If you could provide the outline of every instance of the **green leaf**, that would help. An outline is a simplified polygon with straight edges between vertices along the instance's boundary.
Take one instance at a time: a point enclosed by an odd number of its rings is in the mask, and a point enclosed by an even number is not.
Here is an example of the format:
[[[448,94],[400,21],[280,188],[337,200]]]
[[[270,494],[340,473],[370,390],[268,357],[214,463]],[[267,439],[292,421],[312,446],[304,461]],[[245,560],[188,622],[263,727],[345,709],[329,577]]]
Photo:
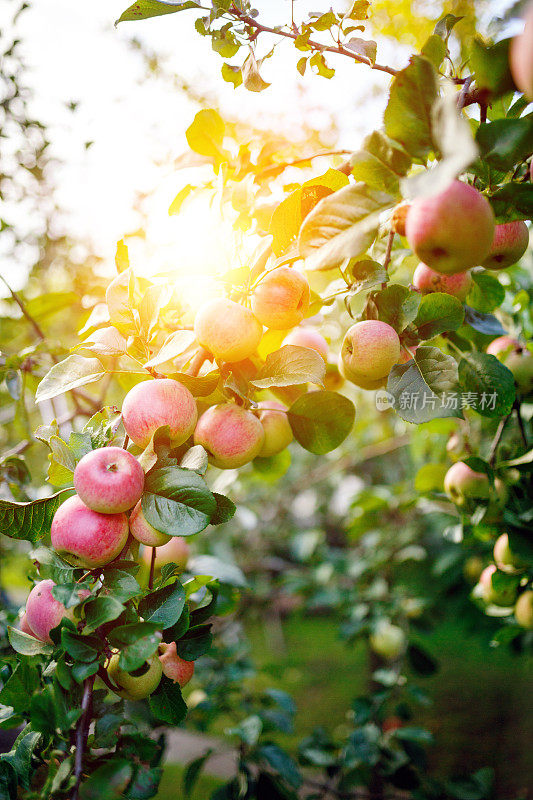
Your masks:
[[[463,16],[456,16],[452,14],[445,14],[437,23],[433,32],[447,41],[451,32],[457,23],[463,19]]]
[[[259,748],[258,755],[262,758],[293,788],[298,789],[302,784],[302,776],[294,760],[283,750],[278,746],[274,744],[266,744]]]
[[[155,718],[172,726],[177,725],[184,719],[187,713],[187,707],[182,697],[181,690],[178,684],[174,683],[165,676],[163,676],[159,685],[155,692],[149,697],[149,703],[151,711]]]
[[[217,507],[211,519],[211,525],[218,525],[229,521],[235,515],[236,509],[236,505],[227,497],[214,491],[213,495],[216,501]]]
[[[61,628],[61,644],[64,649],[74,660],[87,663],[94,661],[97,657],[100,650],[104,643],[98,637],[78,634],[66,627]]]
[[[131,333],[135,332],[136,328],[132,309],[134,304],[135,282],[135,277],[132,269],[129,268],[119,274],[109,285],[106,291],[106,301],[109,311],[110,323],[121,333],[126,337]]]
[[[104,586],[100,596],[108,592],[117,601],[124,603],[142,592],[136,579],[127,571],[113,567],[105,570],[105,575]]]
[[[190,627],[182,638],[176,642],[176,650],[178,655],[182,658],[189,661],[195,660],[204,655],[210,650],[212,642],[211,624],[203,624]]]
[[[193,122],[186,131],[186,136],[189,146],[193,151],[205,156],[218,158],[220,156],[225,130],[225,125],[223,120],[219,114],[213,109],[203,109],[195,115]]]
[[[235,564],[226,562],[214,556],[206,555],[200,555],[194,557],[189,563],[187,569],[191,574],[196,575],[210,576],[211,578],[236,587],[243,588],[247,586],[247,582],[244,574],[240,568]]]
[[[335,392],[329,391],[313,391],[303,395],[292,404],[288,411],[288,419],[295,438],[301,446],[313,453],[321,455],[333,450],[341,444],[351,431],[355,418],[355,407],[349,399]]]
[[[473,351],[464,354],[459,366],[459,381],[464,392],[472,396],[472,402],[471,407],[481,415],[489,417],[501,417],[511,412],[516,396],[515,384],[512,373],[493,355]]]
[[[125,758],[114,757],[92,771],[87,779],[82,784],[80,792],[80,800],[118,800],[125,797],[125,791],[132,778],[133,770],[133,763]]]
[[[0,692],[0,705],[13,707],[14,711],[24,713],[29,709],[32,695],[40,687],[40,678],[36,665],[29,660],[21,659],[15,667],[13,672],[9,678],[5,682]]]
[[[166,362],[173,361],[177,356],[182,354],[195,340],[194,332],[186,330],[180,330],[171,334],[166,339],[158,353],[149,360],[145,365],[146,368],[157,367]]]
[[[195,534],[205,529],[218,508],[216,501],[203,479],[195,471],[176,467],[165,467],[152,470],[146,475],[145,490],[142,500],[142,507],[148,521],[158,530],[169,535],[185,536]]]
[[[170,627],[176,623],[180,617],[185,604],[185,592],[179,580],[175,582],[153,592],[147,595],[139,604],[139,613],[146,621],[159,624],[163,630]]]
[[[391,325],[399,334],[416,318],[418,309],[421,302],[421,298],[418,292],[410,291],[407,287],[397,284],[391,284],[374,296],[374,302],[378,311],[379,320]]]
[[[393,196],[371,189],[361,182],[345,187],[322,199],[305,218],[299,234],[299,251],[306,260],[306,269],[329,269],[339,266],[347,259],[359,257],[364,254],[376,237],[381,212],[386,208],[392,207],[396,201]]]
[[[425,42],[421,50],[421,55],[430,61],[437,70],[439,69],[446,55],[447,51],[446,44],[442,37],[437,34],[433,34]]]
[[[501,305],[505,298],[505,290],[499,281],[498,278],[485,272],[474,272],[472,275],[473,280],[471,288],[468,295],[469,304],[479,311],[485,313],[489,313],[493,311]]]
[[[457,364],[453,358],[444,354],[437,347],[421,346],[416,349],[414,360],[402,365],[395,365],[388,378],[387,391],[391,394],[394,408],[401,418],[412,423],[419,424],[435,418],[450,417],[462,417],[461,403],[457,391],[457,381],[458,377]]]
[[[396,196],[399,192],[399,179],[406,175],[411,165],[411,158],[399,145],[391,140],[383,132],[375,131],[364,140],[362,149],[351,156],[350,165],[352,173],[357,181],[362,181],[374,189],[385,190]]]
[[[158,625],[151,622],[137,622],[118,627],[109,632],[108,637],[110,644],[120,650],[119,668],[130,672],[140,668],[156,651],[161,638],[157,634]]]
[[[464,310],[461,302],[456,298],[448,294],[438,292],[425,295],[421,300],[417,315],[414,321],[420,339],[430,339],[439,334],[449,331],[457,330],[463,323],[464,317]]]
[[[495,191],[490,198],[489,198],[498,222],[503,221],[508,221],[520,219],[529,220],[533,218],[533,184],[529,183],[520,183],[512,182],[504,185]]]
[[[433,135],[431,115],[432,107],[438,96],[437,75],[435,68],[429,60],[420,56],[413,56],[409,65],[395,76],[391,87],[389,100],[384,117],[386,134],[400,143],[413,158],[425,159],[433,149]]]
[[[324,359],[315,351],[310,348],[292,345],[286,345],[267,355],[265,363],[251,383],[258,388],[264,388],[290,386],[311,382],[319,385],[323,385],[326,369]]]
[[[472,41],[470,55],[470,66],[475,78],[476,86],[481,89],[488,89],[492,96],[496,97],[514,90],[514,85],[509,66],[509,46],[512,39],[504,39],[493,45],[486,43],[477,35]]]
[[[213,393],[217,387],[220,378],[220,374],[218,370],[214,370],[206,375],[200,376],[191,376],[186,373],[169,373],[169,376],[181,383],[196,397],[205,397]]]
[[[45,292],[29,300],[25,300],[25,307],[28,314],[37,321],[41,322],[66,309],[79,306],[80,302],[80,296],[73,292]]]
[[[353,52],[357,55],[359,55],[368,60],[372,65],[375,63],[377,55],[377,44],[374,40],[369,40],[353,37],[346,42],[344,48]]]
[[[498,319],[492,315],[483,313],[475,310],[466,305],[464,309],[465,313],[464,325],[469,325],[476,330],[487,335],[504,335],[506,332]]]
[[[2,761],[11,765],[17,775],[22,788],[29,790],[30,786],[31,764],[34,751],[38,744],[41,738],[41,733],[30,731],[20,736],[17,740],[15,749],[3,755]]]
[[[125,21],[136,21],[162,15],[170,14],[192,8],[198,8],[199,4],[191,0],[185,0],[185,2],[164,2],[164,0],[138,0],[127,8],[116,22],[115,25]]]
[[[517,119],[499,119],[489,123],[480,124],[476,134],[476,138],[483,156],[486,161],[497,169],[505,172],[512,169],[515,165],[522,161],[533,152],[533,119],[528,117]]]
[[[349,266],[348,273],[351,277],[350,292],[355,295],[362,291],[373,287],[382,283],[386,283],[388,279],[388,275],[381,263],[370,259],[363,259],[365,260],[356,261]]]
[[[38,386],[35,399],[38,403],[58,396],[81,386],[100,380],[105,374],[100,360],[96,358],[87,358],[74,354],[53,366]]]
[[[420,493],[424,493],[443,490],[443,486],[444,478],[448,469],[448,464],[425,464],[417,471],[415,478],[415,490]]]
[[[183,775],[183,786],[185,797],[189,798],[194,788],[202,770],[205,764],[211,756],[213,749],[209,748],[205,753],[188,764]]]
[[[257,457],[253,460],[252,465],[254,470],[260,477],[261,481],[271,484],[277,483],[287,472],[291,464],[291,451],[287,448],[274,456],[266,457]]]
[[[27,502],[14,502],[0,499],[0,528],[3,534],[11,538],[29,541],[34,544],[45,535],[50,532],[51,525],[53,517],[60,505],[60,496],[66,490],[62,490],[49,497]]]
[[[108,596],[101,596],[85,604],[84,609],[88,630],[93,630],[106,623],[116,619],[125,611],[125,606],[115,597],[110,595]]]

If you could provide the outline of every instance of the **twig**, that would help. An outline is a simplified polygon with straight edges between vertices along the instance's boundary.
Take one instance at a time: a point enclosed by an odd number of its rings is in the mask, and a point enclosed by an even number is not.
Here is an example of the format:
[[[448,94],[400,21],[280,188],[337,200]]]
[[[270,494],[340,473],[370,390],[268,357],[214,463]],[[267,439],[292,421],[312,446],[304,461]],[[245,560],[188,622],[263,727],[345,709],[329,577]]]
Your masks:
[[[96,675],[85,679],[81,706],[82,712],[76,732],[76,745],[74,775],[75,777],[75,784],[71,800],[78,800],[79,790],[81,784],[84,752],[87,744],[91,715],[92,705],[92,694]]]
[[[387,245],[383,266],[386,272],[387,272],[390,264],[393,244],[395,236],[395,230],[391,229],[388,236]],[[386,288],[386,282],[382,282],[381,288]]]
[[[205,362],[205,361],[210,359],[210,354],[201,346],[198,351],[192,359],[189,367],[186,373],[192,377],[197,377],[201,368]]]
[[[525,427],[524,422],[521,415],[521,409],[519,400],[515,400],[514,406],[513,407],[516,413],[517,419],[518,424],[522,439],[524,445],[526,449],[529,447],[528,440]]]
[[[272,165],[256,172],[255,173],[255,177],[263,177],[271,173],[304,163],[320,157],[325,157],[337,155],[352,155],[352,151],[344,149],[340,149],[338,150],[329,150],[323,151],[304,157]]]
[[[156,547],[152,547],[149,578],[148,584],[148,588],[150,591],[153,589],[154,577],[155,564],[156,554]]]
[[[501,440],[505,427],[512,413],[512,410],[509,414],[500,420],[497,430],[491,445],[488,458],[488,462],[490,466],[493,466],[496,457],[497,449]]]

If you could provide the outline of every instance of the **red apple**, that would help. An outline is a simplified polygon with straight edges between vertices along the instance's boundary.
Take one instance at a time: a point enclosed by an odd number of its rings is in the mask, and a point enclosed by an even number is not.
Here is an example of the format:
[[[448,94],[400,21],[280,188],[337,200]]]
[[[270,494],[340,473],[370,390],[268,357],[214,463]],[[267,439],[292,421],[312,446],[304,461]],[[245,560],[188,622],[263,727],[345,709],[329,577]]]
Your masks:
[[[190,547],[185,538],[178,536],[174,536],[166,543],[156,548],[155,570],[161,569],[165,564],[173,562],[180,568],[182,572],[186,569],[190,553]],[[149,567],[151,562],[152,550],[151,546],[144,546],[142,557],[146,565]]]
[[[51,546],[68,562],[76,566],[90,569],[108,564],[118,556],[127,542],[129,531],[128,518],[125,513],[113,514],[103,514],[90,509],[75,495],[65,501],[54,515],[51,528]]]
[[[204,447],[208,454],[210,463],[222,469],[238,468],[251,461],[260,453],[265,437],[264,431],[260,421],[253,413],[233,403],[223,403],[209,408],[200,418],[196,427],[194,435],[194,442]]]
[[[262,447],[258,455],[261,457],[270,457],[277,454],[286,448],[293,439],[293,434],[287,416],[287,408],[282,404],[276,401],[262,401],[258,404],[259,410],[259,419],[264,431],[264,439]]]
[[[170,379],[155,379],[139,383],[128,392],[121,407],[124,426],[129,437],[134,443],[143,448],[147,446],[155,432],[163,426],[169,426],[171,443],[175,447],[186,441],[193,432],[197,419],[197,410],[194,397],[186,387],[177,381]]]
[[[229,299],[219,298],[211,301],[201,307],[196,316],[194,325],[196,340],[216,358],[231,363],[241,361],[253,355],[257,349],[262,336],[263,328],[250,309]]]
[[[29,635],[35,636],[35,635],[29,625],[27,619],[27,615],[25,612],[20,619],[19,624],[19,630]]]
[[[95,511],[107,514],[114,514],[128,510],[138,502],[142,494],[144,486],[144,471],[135,457],[124,449],[117,447],[103,447],[86,454],[79,462],[74,472],[74,486],[82,502],[89,508]]]
[[[25,621],[30,633],[42,641],[51,642],[50,631],[58,625],[64,617],[73,620],[73,608],[66,609],[64,605],[55,599],[52,594],[52,589],[56,584],[51,579],[41,581],[34,586],[27,599]],[[88,591],[83,593],[87,595]]]
[[[178,656],[176,650],[176,642],[166,643],[162,642],[159,646],[160,653],[159,658],[162,668],[163,674],[182,688],[190,681],[193,675],[195,666],[194,661],[187,661]]]
[[[297,327],[288,334],[282,342],[282,346],[287,345],[292,345],[304,347],[315,350],[327,362],[329,350],[328,344],[324,337],[317,331],[311,328]]]
[[[172,537],[164,533],[159,531],[150,524],[146,518],[142,509],[140,500],[131,513],[129,519],[130,532],[135,539],[145,545],[151,547],[159,547],[169,542]]]
[[[528,248],[529,242],[529,230],[525,222],[520,220],[510,222],[496,225],[493,241],[489,254],[482,264],[486,269],[495,270],[504,269],[518,262]]]
[[[343,341],[340,360],[343,370],[342,374],[349,380],[366,388],[380,388],[371,384],[386,378],[394,365],[399,361],[401,354],[400,340],[394,328],[386,323],[378,320],[365,320],[352,325],[346,333]]]
[[[413,286],[420,292],[425,294],[429,293],[440,292],[449,294],[464,302],[472,284],[472,280],[470,272],[461,272],[450,275],[445,275],[434,270],[420,262],[415,271],[413,277]]]
[[[302,321],[309,306],[310,300],[310,292],[309,285],[305,277],[295,269],[288,267],[279,267],[269,272],[261,279],[252,296],[251,304],[253,313],[261,323],[269,328],[280,330],[294,327]]]
[[[511,43],[509,56],[510,60],[510,67],[514,82],[520,91],[524,93],[529,100],[533,101],[533,5],[531,2],[527,9],[525,17],[525,26],[523,32],[514,38]]]

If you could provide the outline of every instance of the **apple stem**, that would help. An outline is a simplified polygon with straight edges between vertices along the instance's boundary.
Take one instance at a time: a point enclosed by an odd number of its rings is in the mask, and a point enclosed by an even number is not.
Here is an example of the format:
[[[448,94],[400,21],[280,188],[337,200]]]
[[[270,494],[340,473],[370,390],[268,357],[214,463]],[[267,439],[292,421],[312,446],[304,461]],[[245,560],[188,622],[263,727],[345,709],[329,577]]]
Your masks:
[[[186,373],[192,377],[197,377],[201,368],[205,362],[205,361],[209,359],[210,355],[203,347],[200,347],[198,351],[192,359],[189,368]]]
[[[152,547],[149,578],[148,587],[150,591],[153,589],[154,575],[155,565],[156,551],[156,547]]]
[[[75,764],[74,774],[76,780],[71,800],[78,800],[79,790],[81,784],[83,763],[83,757],[88,737],[91,715],[93,686],[95,681],[95,675],[87,678],[84,682],[84,687],[81,706],[82,714],[79,720],[76,732],[76,741]]]

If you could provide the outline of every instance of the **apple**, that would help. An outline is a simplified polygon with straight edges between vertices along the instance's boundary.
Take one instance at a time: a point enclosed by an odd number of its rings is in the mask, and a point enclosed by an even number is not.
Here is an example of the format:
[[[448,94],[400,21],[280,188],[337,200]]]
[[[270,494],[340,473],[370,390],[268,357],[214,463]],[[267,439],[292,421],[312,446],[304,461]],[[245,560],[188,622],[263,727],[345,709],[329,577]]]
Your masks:
[[[402,203],[394,209],[391,221],[391,230],[403,237],[406,237],[406,219],[411,205],[407,203]]]
[[[293,439],[293,434],[287,416],[287,408],[282,404],[276,401],[262,401],[258,403],[259,413],[259,419],[264,431],[264,437],[263,444],[259,453],[259,457],[269,457],[277,454],[286,448]]]
[[[454,296],[464,302],[472,284],[472,278],[469,271],[446,275],[438,272],[432,269],[425,264],[420,263],[415,270],[413,277],[413,285],[420,292],[424,294],[436,292],[442,292]]]
[[[329,351],[328,343],[322,335],[317,331],[311,328],[305,327],[297,327],[288,334],[282,342],[282,346],[287,345],[292,345],[304,347],[315,350],[327,362]]]
[[[396,716],[391,716],[384,719],[382,725],[382,729],[383,733],[391,733],[403,727],[404,725],[404,721],[400,717]]]
[[[387,383],[387,375],[386,377],[374,380],[369,380],[349,368],[342,360],[342,351],[339,355],[338,368],[339,373],[342,378],[365,390],[376,390],[385,387]]]
[[[310,292],[309,285],[305,277],[295,269],[288,267],[279,267],[269,272],[261,279],[252,296],[251,303],[252,311],[262,324],[269,328],[281,330],[294,327],[302,321],[310,303]]]
[[[128,672],[119,667],[119,663],[120,653],[115,653],[111,658],[107,670],[109,676],[112,681],[118,688],[117,694],[124,699],[132,701],[136,701],[144,699],[153,693],[159,684],[162,676],[162,666],[156,653],[140,667],[132,672]]]
[[[483,571],[484,567],[483,559],[479,556],[473,555],[466,560],[463,567],[463,574],[468,581],[473,584],[477,583]]]
[[[507,335],[503,335],[490,342],[486,349],[486,353],[496,356],[499,360],[503,362],[508,354],[515,349],[522,350],[519,341]]]
[[[182,572],[186,569],[190,553],[190,548],[185,538],[178,536],[173,536],[167,543],[157,547],[156,552],[155,565],[155,569],[160,570],[166,564],[171,562],[176,563]],[[149,568],[151,562],[152,551],[151,547],[145,547],[143,551],[143,560]]]
[[[159,531],[150,524],[146,518],[142,509],[140,500],[131,513],[129,519],[129,525],[132,536],[139,542],[150,547],[158,547],[169,542],[172,537],[164,533]]]
[[[437,195],[415,198],[407,214],[406,229],[407,239],[412,249],[424,264],[441,273],[448,274],[463,272],[472,267],[482,264],[488,255],[493,241],[495,223],[493,211],[487,199],[473,187],[454,179],[447,189]]]
[[[533,100],[533,4],[530,3],[525,16],[525,26],[523,32],[519,35],[513,38],[510,47],[509,57],[511,74],[515,83],[519,90],[525,94],[528,100]]]
[[[105,565],[116,558],[123,549],[127,541],[129,532],[128,518],[125,513],[111,514],[103,514],[88,508],[76,494],[65,501],[55,513],[51,528],[51,545],[66,561],[75,566],[91,569]]]
[[[102,447],[86,454],[79,462],[74,471],[74,486],[79,497],[86,506],[94,511],[109,514],[119,513],[128,510],[138,502],[142,494],[144,486],[144,471],[135,457],[127,451],[118,447]]]
[[[244,306],[229,299],[219,298],[210,301],[201,307],[195,316],[194,330],[197,341],[216,358],[230,363],[241,361],[253,355],[257,349],[263,333],[262,325],[250,310]]]
[[[487,353],[494,355],[511,371],[520,394],[527,396],[533,392],[533,353],[527,348],[522,346],[517,340],[505,335],[495,339],[487,346]]]
[[[133,387],[127,394],[122,405],[122,417],[126,432],[132,441],[140,447],[145,448],[156,431],[163,426],[169,426],[171,445],[175,447],[185,442],[193,432],[197,419],[197,410],[194,397],[186,387],[177,381],[170,379],[156,379],[142,382]]]
[[[519,557],[514,554],[510,548],[508,534],[501,534],[495,543],[493,553],[495,562],[497,566],[501,571],[513,574],[521,572],[525,567]]]
[[[519,625],[529,630],[533,629],[533,590],[529,589],[520,594],[514,608],[515,619]]]
[[[195,666],[194,661],[187,661],[178,656],[176,650],[176,642],[166,643],[162,642],[159,646],[160,653],[159,658],[162,668],[163,674],[182,688],[190,681],[193,675]]]
[[[347,330],[343,341],[341,351],[341,361],[344,377],[357,384],[358,378],[364,382],[370,382],[379,381],[387,377],[393,366],[399,361],[401,354],[400,340],[394,328],[384,322],[376,320],[366,320],[356,323]],[[362,388],[379,388],[368,386]]]
[[[509,586],[502,590],[496,590],[493,584],[493,577],[498,571],[496,565],[492,564],[484,569],[480,576],[478,584],[474,591],[483,600],[487,603],[505,607],[509,607],[514,604],[516,597],[516,586]]]
[[[56,584],[51,578],[41,581],[34,586],[28,597],[26,605],[26,612],[23,619],[28,633],[43,641],[52,642],[49,634],[52,629],[59,625],[63,618],[74,619],[73,608],[68,609],[53,597],[52,589]],[[86,589],[83,593],[80,589],[80,600],[90,594]],[[21,630],[23,629],[21,619]]]
[[[391,623],[387,620],[379,620],[369,638],[370,645],[373,651],[384,659],[391,661],[396,659],[404,652],[406,645],[406,637],[404,631],[398,626]]]
[[[34,636],[35,635],[29,625],[27,619],[27,615],[25,611],[19,621],[19,627],[20,631],[29,635]]]
[[[473,510],[477,504],[477,500],[490,500],[490,486],[488,476],[484,473],[476,472],[472,468],[462,461],[458,461],[450,467],[445,476],[444,481],[444,489],[449,498],[457,506],[469,510]]]
[[[263,445],[265,436],[263,426],[257,417],[251,412],[233,403],[224,403],[211,407],[203,413],[198,422],[194,434],[194,443],[203,446],[207,452],[211,464],[222,469],[238,468],[251,461],[259,454]]]
[[[510,222],[496,225],[492,245],[487,258],[483,261],[482,266],[490,270],[497,270],[504,269],[518,262],[528,248],[529,242],[529,230],[525,222],[520,220]]]

